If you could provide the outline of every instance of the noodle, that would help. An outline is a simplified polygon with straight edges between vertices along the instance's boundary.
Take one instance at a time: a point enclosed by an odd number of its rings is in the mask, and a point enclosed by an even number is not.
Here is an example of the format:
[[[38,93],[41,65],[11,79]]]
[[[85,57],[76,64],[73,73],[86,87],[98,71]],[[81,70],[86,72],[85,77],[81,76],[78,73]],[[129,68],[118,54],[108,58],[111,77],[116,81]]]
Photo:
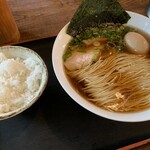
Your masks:
[[[150,107],[150,59],[145,58],[144,56],[140,56],[132,54],[122,53],[116,53],[107,58],[103,60],[99,59],[97,62],[87,66],[81,69],[73,71],[66,71],[69,77],[74,79],[80,86],[81,92],[85,94],[88,100],[97,105],[108,110],[121,112],[125,112],[138,111]]]

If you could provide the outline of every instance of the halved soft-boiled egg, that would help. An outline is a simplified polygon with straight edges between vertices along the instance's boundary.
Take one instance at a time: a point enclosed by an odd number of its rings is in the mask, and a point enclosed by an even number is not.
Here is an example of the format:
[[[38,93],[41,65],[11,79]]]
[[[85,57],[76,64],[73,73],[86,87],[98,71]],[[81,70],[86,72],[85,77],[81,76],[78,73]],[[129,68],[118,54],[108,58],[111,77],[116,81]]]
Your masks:
[[[125,41],[127,48],[127,50],[132,53],[137,54],[144,55],[148,54],[150,47],[148,42],[145,38],[145,37],[140,34],[136,32],[129,32],[125,35],[124,40]]]

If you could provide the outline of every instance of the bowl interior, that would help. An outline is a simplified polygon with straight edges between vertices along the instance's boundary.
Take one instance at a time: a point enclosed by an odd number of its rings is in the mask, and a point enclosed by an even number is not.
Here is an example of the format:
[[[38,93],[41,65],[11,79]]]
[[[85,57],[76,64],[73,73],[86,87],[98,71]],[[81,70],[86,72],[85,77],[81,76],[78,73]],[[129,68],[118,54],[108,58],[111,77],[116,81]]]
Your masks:
[[[41,83],[39,88],[37,92],[35,92],[34,96],[21,107],[15,110],[5,113],[0,114],[0,120],[6,119],[16,115],[22,112],[28,108],[34,103],[35,103],[38,98],[40,97],[44,90],[46,86],[48,78],[48,73],[47,68],[44,62],[40,56],[35,52],[32,50],[31,49],[19,46],[2,46],[4,47],[0,47],[0,52],[3,52],[6,56],[8,58],[14,58],[18,57],[23,59],[30,58],[31,58],[37,62],[41,65],[43,70]]]
[[[67,45],[67,44],[71,39],[71,38],[67,33],[66,35],[66,31],[68,24],[66,24],[59,33],[55,41],[53,48],[52,55],[52,59],[54,71],[59,82],[63,88],[73,100],[74,100],[83,107],[93,113],[106,118],[113,120],[127,122],[136,122],[150,120],[150,109],[145,110],[145,111],[130,113],[123,113],[111,112],[100,108],[94,105],[87,101],[81,96],[77,93],[69,82],[65,74],[63,66],[62,56]],[[128,11],[128,12],[131,17],[132,18],[128,21],[128,25],[130,25],[134,27],[136,27],[150,34],[150,19],[142,15],[132,12]]]

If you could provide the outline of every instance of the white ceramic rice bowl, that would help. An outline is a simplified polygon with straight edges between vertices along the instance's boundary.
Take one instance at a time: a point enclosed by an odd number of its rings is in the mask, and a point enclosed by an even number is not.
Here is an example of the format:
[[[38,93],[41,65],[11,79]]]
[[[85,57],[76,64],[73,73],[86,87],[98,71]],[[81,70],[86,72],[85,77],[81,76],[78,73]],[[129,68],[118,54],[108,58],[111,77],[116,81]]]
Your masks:
[[[14,58],[18,57],[23,59],[30,58],[31,58],[36,61],[41,65],[42,69],[43,73],[42,71],[42,76],[41,83],[38,90],[37,91],[32,98],[25,103],[25,104],[18,108],[12,111],[5,113],[0,113],[0,120],[3,120],[17,115],[18,114],[19,114],[27,109],[35,103],[39,98],[42,94],[44,90],[46,87],[48,79],[48,73],[47,68],[43,60],[42,59],[37,53],[32,50],[31,49],[19,46],[2,46],[4,47],[0,47],[0,52],[4,53],[7,58]]]

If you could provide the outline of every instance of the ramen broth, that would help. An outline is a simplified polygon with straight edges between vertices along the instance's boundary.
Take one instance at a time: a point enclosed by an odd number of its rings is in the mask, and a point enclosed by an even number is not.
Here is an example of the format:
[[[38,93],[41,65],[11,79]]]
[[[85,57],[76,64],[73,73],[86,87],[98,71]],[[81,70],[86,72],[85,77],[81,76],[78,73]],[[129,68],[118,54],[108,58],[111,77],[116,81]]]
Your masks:
[[[88,99],[92,98],[91,94],[87,92],[86,93],[83,89],[86,85],[84,84],[84,80],[83,80],[80,82],[76,81],[76,79],[71,77],[70,76],[68,72],[72,72],[67,70],[69,69],[67,69],[64,65],[64,69],[66,73],[66,75],[73,88],[82,96],[86,99],[88,100]],[[121,50],[117,50],[115,47],[115,49],[111,49],[111,52],[110,52],[103,50],[103,53],[100,54],[103,54],[103,58],[102,56],[101,59],[106,59],[112,55],[116,53],[125,53],[129,55],[131,55],[130,52],[128,52],[127,48],[124,44],[124,46]],[[131,26],[129,26],[130,30],[129,32],[132,31],[136,32],[140,34],[145,37],[145,38],[148,42],[150,45],[150,35],[141,30],[137,28],[135,28]],[[102,107],[104,109],[106,109],[112,111],[120,111],[120,110],[118,110],[103,106]],[[150,51],[145,57],[144,55],[145,59],[149,59],[150,53]],[[69,47],[71,42],[67,45],[66,50],[64,54],[64,56],[67,51],[68,47]],[[89,101],[91,102],[99,107],[100,107],[102,106],[97,105],[97,103],[95,102]],[[79,46],[79,49],[83,47],[81,46],[83,45]],[[95,61],[90,64],[91,66],[92,64],[96,62]],[[91,45],[90,45],[86,48],[88,49]],[[130,112],[130,110],[128,111],[129,110],[125,111],[126,112]],[[138,57],[143,57],[139,55],[138,55]],[[100,58],[100,55],[98,55],[99,58],[97,60]],[[70,56],[68,57],[71,57],[71,54],[69,54]],[[121,110],[122,113],[123,111],[124,113],[124,111]],[[132,111],[136,111],[138,110],[134,110]],[[83,51],[82,48],[81,51]],[[104,44],[106,43],[105,41]],[[65,58],[64,61],[65,63]],[[92,72],[91,75],[92,77]],[[95,36],[94,38],[96,38]],[[132,94],[131,92],[130,94]]]

